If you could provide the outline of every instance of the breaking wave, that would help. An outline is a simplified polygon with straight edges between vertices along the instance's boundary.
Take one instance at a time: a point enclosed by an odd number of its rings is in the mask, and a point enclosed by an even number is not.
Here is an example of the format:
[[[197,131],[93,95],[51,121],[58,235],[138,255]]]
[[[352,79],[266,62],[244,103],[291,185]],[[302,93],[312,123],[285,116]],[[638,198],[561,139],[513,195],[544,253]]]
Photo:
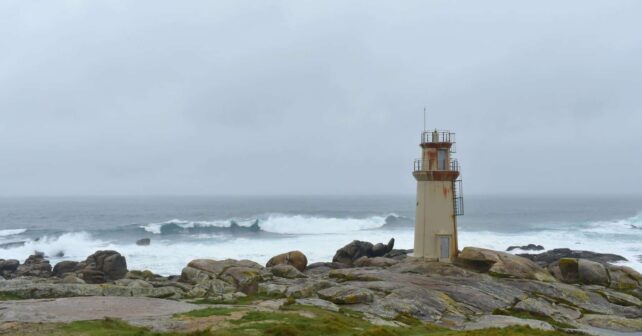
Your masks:
[[[364,218],[346,218],[275,214],[269,215],[263,218],[218,220],[214,221],[191,221],[176,219],[159,223],[152,223],[141,226],[145,231],[156,234],[203,233],[214,233],[225,232],[230,233],[263,232],[278,234],[317,234],[344,233],[383,228],[387,225],[398,225],[404,217],[393,213],[382,216],[372,216]]]
[[[27,231],[27,229],[3,229],[5,230],[0,230],[0,237],[4,237],[14,235],[18,235],[23,233]]]

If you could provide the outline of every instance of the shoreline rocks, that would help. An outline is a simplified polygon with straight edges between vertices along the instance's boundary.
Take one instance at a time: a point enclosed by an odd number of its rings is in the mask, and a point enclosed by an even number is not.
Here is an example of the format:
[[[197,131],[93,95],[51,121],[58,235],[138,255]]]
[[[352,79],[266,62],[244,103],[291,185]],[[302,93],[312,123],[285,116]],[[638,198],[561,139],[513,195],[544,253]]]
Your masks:
[[[602,264],[623,261],[628,261],[627,259],[621,256],[613,254],[598,253],[589,251],[573,250],[565,248],[551,250],[537,254],[519,254],[517,255],[531,260],[543,267],[546,267],[550,264],[564,258],[568,258],[583,259],[597,262]]]
[[[504,252],[466,246],[453,264],[407,257],[407,250],[392,250],[394,241],[381,246],[355,241],[346,246],[338,259],[349,262],[332,262],[307,264],[307,257],[297,250],[274,256],[266,267],[249,260],[223,259],[194,259],[183,268],[180,276],[161,276],[149,271],[127,270],[126,258],[115,251],[97,251],[82,262],[64,261],[55,265],[48,276],[21,275],[0,282],[0,294],[16,298],[49,298],[79,296],[111,296],[167,298],[181,300],[206,299],[210,302],[231,303],[247,295],[260,300],[306,302],[337,311],[342,306],[378,319],[389,320],[401,315],[458,329],[466,329],[496,323],[532,322],[544,328],[554,328],[550,325],[505,315],[525,312],[534,316],[544,316],[569,326],[606,328],[617,331],[642,331],[637,321],[642,320],[642,275],[631,268],[580,258],[565,257],[549,262],[544,268],[531,259]],[[0,261],[0,268],[14,269],[45,270],[48,263],[41,254],[30,257],[24,265],[16,266],[17,261]],[[582,255],[593,255],[583,250]]]
[[[542,245],[528,244],[529,245],[519,246],[511,246],[506,249],[506,251],[512,251],[517,249],[527,251],[541,251],[545,249]]]
[[[300,251],[292,251],[272,257],[266,264],[266,267],[272,267],[278,265],[291,265],[296,268],[300,272],[305,271],[308,261],[306,256]]]
[[[336,251],[335,255],[332,260],[334,262],[351,265],[358,259],[365,256],[370,258],[383,256],[393,250],[395,240],[393,238],[387,243],[389,244],[378,243],[374,245],[369,242],[355,240]]]

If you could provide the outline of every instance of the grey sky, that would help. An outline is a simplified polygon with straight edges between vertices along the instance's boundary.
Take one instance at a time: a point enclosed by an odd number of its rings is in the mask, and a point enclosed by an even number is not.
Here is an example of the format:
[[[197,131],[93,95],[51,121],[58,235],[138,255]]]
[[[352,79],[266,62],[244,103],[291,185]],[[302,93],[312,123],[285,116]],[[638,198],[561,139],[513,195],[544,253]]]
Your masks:
[[[312,194],[415,193],[411,161],[418,157],[423,105],[429,107],[428,126],[456,131],[466,193],[639,193],[642,189],[642,1],[386,1],[188,1],[15,1],[0,1],[0,195],[137,194]]]

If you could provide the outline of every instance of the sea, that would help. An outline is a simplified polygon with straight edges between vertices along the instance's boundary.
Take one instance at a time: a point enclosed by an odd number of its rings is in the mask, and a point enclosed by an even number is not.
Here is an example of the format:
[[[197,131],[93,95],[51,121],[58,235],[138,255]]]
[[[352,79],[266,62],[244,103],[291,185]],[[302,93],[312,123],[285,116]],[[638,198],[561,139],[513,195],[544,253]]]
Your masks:
[[[248,259],[263,263],[276,254],[297,249],[305,253],[310,262],[331,261],[335,251],[353,240],[385,243],[395,237],[395,248],[409,249],[413,247],[415,199],[413,195],[393,196],[263,196],[123,197],[40,197],[0,198],[0,258],[24,260],[36,251],[42,252],[54,263],[64,260],[82,260],[97,250],[115,250],[126,256],[129,269],[147,269],[162,275],[180,274],[182,268],[191,260],[199,258],[223,259],[227,258]],[[460,248],[471,246],[504,250],[513,245],[540,244],[547,249],[562,248],[620,254],[629,260],[625,264],[642,272],[642,196],[479,196],[466,196],[463,216],[458,217]],[[138,246],[135,241],[148,237],[152,242],[147,246]],[[524,252],[516,249],[512,253]]]

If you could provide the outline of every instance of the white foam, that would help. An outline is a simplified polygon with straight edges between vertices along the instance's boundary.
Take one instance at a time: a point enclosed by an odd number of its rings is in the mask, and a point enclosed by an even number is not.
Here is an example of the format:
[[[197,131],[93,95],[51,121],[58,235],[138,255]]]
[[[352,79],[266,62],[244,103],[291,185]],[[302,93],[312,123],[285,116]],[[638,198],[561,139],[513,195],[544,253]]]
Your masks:
[[[183,228],[192,228],[197,226],[204,227],[230,227],[232,222],[223,220],[221,221],[189,221],[178,219],[173,219],[168,221],[157,223],[151,223],[146,225],[140,226],[146,231],[155,234],[161,234],[161,228],[165,225],[169,225],[173,224]],[[251,226],[252,222],[248,225],[246,222],[236,222],[241,226]]]
[[[348,218],[322,217],[298,215],[270,214],[264,219],[259,219],[259,225],[262,231],[280,234],[311,234],[344,233],[375,229],[383,227],[386,223],[386,218],[390,216],[400,217],[394,213],[384,216],[373,216],[365,218]],[[242,227],[249,227],[253,225],[257,219],[236,219],[209,221],[190,221],[178,219],[174,219],[169,221],[158,223],[151,223],[140,227],[148,232],[156,234],[160,234],[163,226],[173,224],[183,228],[206,227],[217,227],[221,228],[230,227],[233,222]]]
[[[5,230],[0,230],[0,237],[4,237],[8,236],[21,234],[27,231],[27,229],[3,229]]]
[[[323,217],[318,217],[298,215],[277,215],[270,215],[266,220],[260,222],[261,229],[268,232],[283,234],[316,234],[345,233],[376,229],[383,227],[386,223],[386,216],[373,216],[365,218],[345,218]]]
[[[108,242],[95,239],[89,234],[85,232],[74,232],[62,234],[58,237],[43,237],[37,241],[33,240],[26,241],[24,245],[4,250],[2,253],[4,259],[14,259],[23,260],[36,251],[42,252],[47,256],[53,258],[53,260],[63,259],[78,260],[83,260],[89,255],[99,249],[103,249],[109,245]],[[52,257],[62,252],[65,256],[61,258]]]

